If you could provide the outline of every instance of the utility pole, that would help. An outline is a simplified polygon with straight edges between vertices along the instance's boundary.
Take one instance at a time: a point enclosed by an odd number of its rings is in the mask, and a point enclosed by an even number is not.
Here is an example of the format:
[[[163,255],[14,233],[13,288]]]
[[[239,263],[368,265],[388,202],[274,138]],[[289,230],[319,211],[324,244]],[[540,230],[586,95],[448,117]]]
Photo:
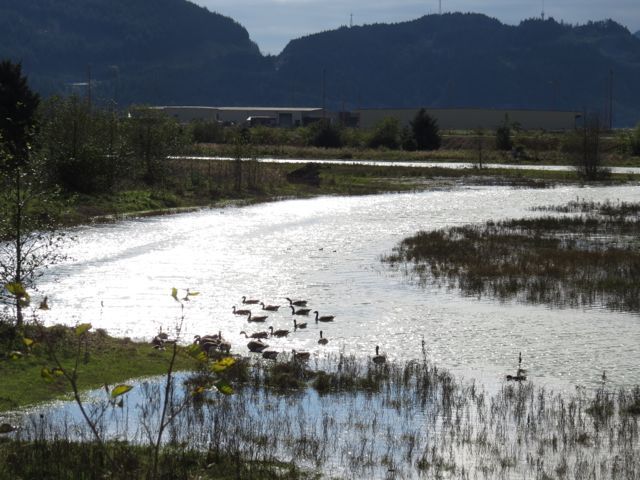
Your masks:
[[[353,13],[351,13],[350,16],[350,22],[349,27],[352,28],[353,26]]]
[[[442,0],[439,0],[439,15],[442,15]]]
[[[323,67],[322,72],[322,100],[323,118],[327,117],[326,116],[326,68]]]
[[[613,69],[610,69],[609,74],[609,131],[613,130],[613,86],[614,76]]]
[[[91,65],[87,64],[87,102],[89,110],[90,111],[91,111],[92,103],[92,92],[91,87],[92,89],[91,82],[92,84],[91,73]]]

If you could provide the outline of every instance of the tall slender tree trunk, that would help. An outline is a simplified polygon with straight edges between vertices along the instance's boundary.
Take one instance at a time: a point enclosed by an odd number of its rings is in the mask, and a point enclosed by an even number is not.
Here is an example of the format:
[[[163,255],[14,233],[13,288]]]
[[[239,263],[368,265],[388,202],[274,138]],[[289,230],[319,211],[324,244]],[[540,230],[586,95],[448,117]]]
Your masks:
[[[22,236],[22,224],[23,210],[21,176],[22,176],[21,167],[16,167],[15,187],[16,191],[15,196],[15,206],[16,210],[15,221],[15,253],[16,257],[15,276],[15,283],[22,284],[22,245],[23,241]],[[18,295],[15,296],[16,314],[16,327],[19,328],[23,325],[22,302],[22,298]]]

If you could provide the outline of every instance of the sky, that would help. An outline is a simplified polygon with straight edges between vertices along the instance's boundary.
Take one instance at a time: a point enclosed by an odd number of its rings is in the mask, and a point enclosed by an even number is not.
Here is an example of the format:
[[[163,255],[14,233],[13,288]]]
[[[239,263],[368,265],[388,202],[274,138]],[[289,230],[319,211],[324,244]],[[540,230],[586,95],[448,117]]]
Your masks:
[[[417,1],[413,0],[204,0],[190,0],[194,3],[206,7],[211,11],[233,18],[247,29],[252,40],[257,43],[262,53],[278,55],[290,40],[325,30],[331,30],[350,24],[350,15],[353,14],[353,24],[390,23],[411,20],[427,14],[439,13],[439,0]],[[460,0],[442,0],[442,12],[466,12],[483,13],[508,24],[518,24],[521,20],[533,17],[540,17],[543,7],[546,15],[573,24],[610,18],[627,27],[632,32],[640,30],[640,0],[488,0],[484,1]]]

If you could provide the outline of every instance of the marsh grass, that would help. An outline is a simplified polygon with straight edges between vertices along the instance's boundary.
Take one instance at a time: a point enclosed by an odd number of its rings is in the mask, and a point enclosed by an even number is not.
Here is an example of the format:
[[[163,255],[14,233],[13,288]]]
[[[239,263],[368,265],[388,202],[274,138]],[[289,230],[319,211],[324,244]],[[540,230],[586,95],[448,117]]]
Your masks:
[[[326,358],[313,367],[294,365],[289,358],[275,364],[258,360],[250,366],[247,381],[238,385],[234,396],[222,396],[211,390],[201,398],[192,398],[171,425],[160,455],[159,478],[464,478],[564,478],[585,479],[636,478],[640,477],[639,414],[633,413],[640,398],[640,389],[609,391],[605,381],[595,393],[577,389],[576,393],[560,395],[527,382],[513,384],[507,381],[493,393],[472,382],[461,381],[424,359],[378,366],[367,360],[337,354]],[[63,474],[57,478],[95,478],[106,475],[115,478],[143,478],[148,451],[144,426],[160,407],[156,399],[162,386],[149,382],[137,388],[136,397],[128,397],[123,408],[108,412],[99,424],[122,471],[110,471],[99,450],[91,448],[91,434],[71,413],[28,414],[20,430],[0,444],[0,478],[32,478],[50,463]],[[291,389],[273,385],[272,374],[283,371],[293,375],[303,374],[301,388]],[[187,376],[175,384],[176,393]],[[602,415],[593,409],[605,405]],[[321,377],[323,388],[315,390]],[[176,395],[176,404],[185,400]]]
[[[422,282],[458,286],[464,294],[472,296],[489,296],[504,300],[514,299],[531,303],[543,303],[556,306],[601,306],[614,310],[640,313],[640,250],[638,240],[640,236],[640,204],[610,204],[571,203],[554,209],[568,214],[493,222],[419,233],[402,241],[384,260],[392,264],[407,263]]]

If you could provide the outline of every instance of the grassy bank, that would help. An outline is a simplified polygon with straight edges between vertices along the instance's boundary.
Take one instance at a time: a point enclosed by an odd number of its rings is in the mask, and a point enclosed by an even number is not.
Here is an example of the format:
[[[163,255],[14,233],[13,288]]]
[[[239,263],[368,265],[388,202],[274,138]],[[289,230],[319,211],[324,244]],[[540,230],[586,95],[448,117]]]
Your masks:
[[[76,195],[69,198],[70,213],[65,220],[70,224],[85,223],[95,218],[121,215],[134,212],[145,214],[166,211],[182,211],[193,207],[218,206],[233,203],[245,204],[284,198],[299,198],[330,194],[355,195],[420,190],[467,185],[504,185],[528,187],[539,187],[580,182],[574,171],[512,170],[482,168],[450,169],[445,166],[429,168],[411,168],[394,166],[344,165],[320,165],[309,174],[296,175],[309,167],[304,165],[255,162],[214,161],[198,160],[173,160],[168,166],[164,181],[154,187],[134,188],[123,188],[110,193],[91,195]],[[640,175],[625,175],[611,175],[607,183],[640,182]]]
[[[69,398],[71,391],[69,383],[60,376],[52,382],[45,381],[42,372],[43,368],[54,369],[54,361],[51,354],[52,349],[63,366],[69,370],[73,369],[79,352],[80,360],[77,370],[78,374],[78,387],[83,390],[102,387],[106,384],[112,385],[132,378],[166,373],[170,358],[168,352],[155,349],[147,342],[138,343],[126,338],[115,338],[108,335],[103,331],[87,332],[80,348],[76,336],[71,328],[59,326],[50,328],[28,327],[23,336],[35,342],[27,348],[21,340],[19,344],[7,345],[9,336],[3,336],[0,363],[0,412],[61,398]],[[177,369],[182,370],[193,368],[195,363],[186,356],[178,356]],[[17,357],[9,352],[21,352]]]
[[[472,225],[419,233],[403,241],[385,260],[393,264],[408,262],[411,269],[422,281],[445,285],[456,284],[465,295],[493,297],[562,306],[594,306],[603,305],[612,310],[640,312],[638,277],[640,273],[640,251],[637,239],[640,234],[640,205],[627,203],[605,204],[575,202],[553,210],[572,214],[492,222],[478,226]]]

